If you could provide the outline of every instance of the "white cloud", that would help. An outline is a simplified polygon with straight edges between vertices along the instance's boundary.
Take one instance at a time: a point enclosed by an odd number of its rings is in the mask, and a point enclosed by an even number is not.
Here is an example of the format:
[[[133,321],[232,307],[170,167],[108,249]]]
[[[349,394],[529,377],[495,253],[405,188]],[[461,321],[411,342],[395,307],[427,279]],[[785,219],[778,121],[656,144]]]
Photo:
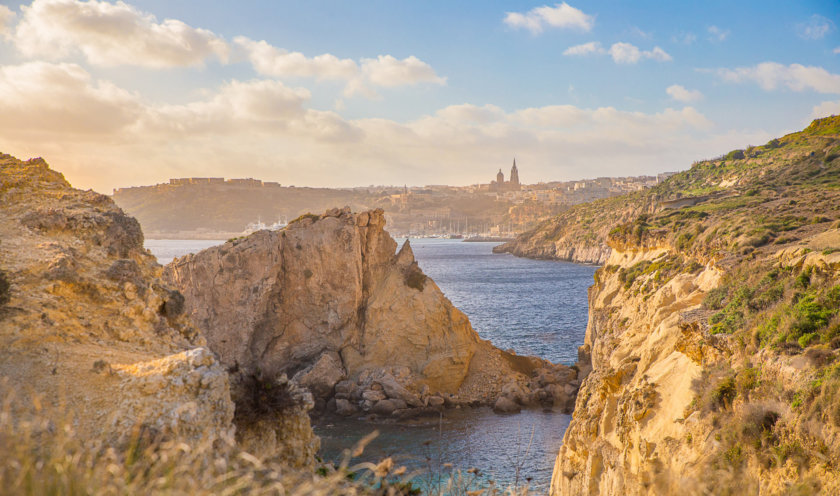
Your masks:
[[[589,42],[582,44],[573,46],[566,49],[563,53],[563,55],[572,56],[583,56],[591,54],[602,54],[606,52],[599,42]]]
[[[401,60],[389,55],[380,55],[375,59],[361,59],[362,71],[368,81],[375,85],[385,87],[392,87],[422,83],[430,83],[442,85],[446,83],[446,78],[437,75],[431,66],[414,56],[410,56]]]
[[[8,35],[10,25],[16,16],[15,12],[14,12],[6,6],[0,5],[0,37],[4,37]]]
[[[671,61],[673,58],[658,46],[649,51],[642,51],[637,47],[629,43],[619,42],[612,45],[608,52],[615,62],[619,64],[634,64],[643,58],[647,58],[659,61]]]
[[[826,101],[819,104],[813,107],[811,113],[810,118],[813,119],[835,115],[840,115],[840,100],[836,101]]]
[[[442,85],[446,84],[446,78],[439,76],[429,64],[412,55],[403,59],[398,59],[390,55],[380,55],[376,58],[364,58],[358,63],[351,59],[341,59],[331,54],[324,54],[309,58],[298,52],[290,52],[273,46],[264,41],[256,41],[243,37],[236,37],[234,43],[250,61],[259,74],[278,78],[297,77],[311,77],[317,79],[341,80],[347,82],[344,92],[345,97],[359,94],[372,98],[378,97],[373,86],[391,88],[426,83]]]
[[[726,40],[730,34],[730,30],[725,30],[714,25],[707,27],[707,31],[709,35],[709,40],[715,42],[722,42]]]
[[[806,22],[797,24],[796,29],[798,36],[807,40],[817,40],[821,39],[834,30],[834,24],[831,20],[819,15],[814,15]]]
[[[124,130],[136,122],[144,112],[138,96],[119,88],[108,82],[96,81],[80,66],[73,64],[52,64],[44,62],[30,62],[21,65],[0,67],[0,127],[6,135],[14,135],[22,133],[46,136],[53,134],[69,136],[98,135]]]
[[[546,5],[535,8],[525,13],[507,12],[504,20],[506,24],[514,28],[523,28],[528,30],[533,34],[540,34],[546,27],[578,29],[589,32],[594,24],[594,17],[583,12],[563,2],[552,7]]]
[[[833,51],[834,54],[840,54],[840,47],[836,47]]]
[[[159,22],[153,15],[139,11],[134,7],[122,2],[112,3],[94,0],[85,2],[74,0],[34,0],[30,6],[21,6],[23,14],[14,36],[15,44],[24,55],[31,57],[44,57],[53,59],[81,52],[91,64],[107,66],[132,65],[155,68],[202,65],[209,57],[227,61],[229,47],[224,40],[207,30],[194,28],[178,20],[169,19]]]
[[[730,133],[717,131],[715,125],[694,108],[666,109],[656,113],[629,112],[609,107],[590,109],[569,105],[528,108],[509,112],[492,105],[463,104],[446,107],[409,122],[380,119],[347,119],[336,113],[311,108],[310,91],[274,80],[230,81],[197,100],[167,105],[150,104],[137,95],[95,78],[77,65],[37,62],[0,68],[0,151],[23,156],[44,156],[76,186],[108,191],[113,187],[161,182],[170,177],[198,175],[257,177],[289,184],[344,186],[377,183],[387,184],[474,183],[495,172],[495,164],[515,150],[525,177],[535,181],[598,175],[628,175],[687,167],[693,160],[769,138],[767,133]]]
[[[359,70],[357,63],[351,59],[341,59],[331,54],[324,54],[309,58],[298,52],[290,52],[273,46],[264,41],[256,41],[241,36],[234,39],[234,43],[243,50],[257,72],[263,75],[280,78],[289,77],[312,77],[318,79],[333,79],[348,80],[356,76]]]
[[[637,63],[642,59],[651,59],[663,62],[672,60],[672,57],[659,47],[657,46],[648,51],[644,51],[632,44],[624,42],[614,43],[609,50],[604,49],[599,42],[590,42],[570,47],[563,51],[563,55],[570,56],[577,56],[600,55],[608,54],[612,57],[613,61],[619,64],[633,64]]]
[[[702,99],[703,96],[701,92],[697,90],[689,90],[682,86],[677,84],[669,86],[666,90],[666,93],[675,100],[686,103],[696,101]]]
[[[738,83],[747,82],[754,82],[766,90],[774,90],[780,87],[786,87],[797,92],[811,90],[821,93],[840,94],[840,74],[834,74],[821,67],[811,66],[804,66],[800,64],[791,64],[787,66],[773,62],[764,62],[751,67],[741,67],[733,69],[721,68],[716,73],[725,81]]]

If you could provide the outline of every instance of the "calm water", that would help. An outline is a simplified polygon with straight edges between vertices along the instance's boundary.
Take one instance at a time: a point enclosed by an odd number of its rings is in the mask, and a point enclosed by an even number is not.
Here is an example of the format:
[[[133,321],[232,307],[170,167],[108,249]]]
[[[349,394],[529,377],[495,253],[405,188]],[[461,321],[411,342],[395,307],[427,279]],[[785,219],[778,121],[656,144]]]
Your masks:
[[[466,243],[458,240],[412,239],[411,244],[421,268],[432,278],[455,305],[467,314],[477,332],[500,348],[514,350],[519,354],[537,355],[552,361],[571,364],[576,360],[577,348],[583,341],[587,318],[587,288],[591,284],[595,267],[561,262],[522,259],[492,252],[493,243]],[[371,431],[378,430],[379,434],[365,450],[362,460],[377,461],[387,456],[394,456],[411,468],[427,472],[417,480],[421,486],[434,482],[446,462],[464,470],[474,467],[481,471],[480,484],[492,479],[504,487],[515,482],[518,469],[520,484],[531,478],[530,486],[538,494],[547,490],[555,458],[571,416],[532,410],[509,416],[499,416],[483,408],[460,411],[446,411],[445,418],[416,422],[373,424],[361,419],[325,418],[313,425],[322,440],[321,456],[329,460],[339,460],[345,450]],[[147,240],[146,245],[161,262],[223,242],[215,241]]]

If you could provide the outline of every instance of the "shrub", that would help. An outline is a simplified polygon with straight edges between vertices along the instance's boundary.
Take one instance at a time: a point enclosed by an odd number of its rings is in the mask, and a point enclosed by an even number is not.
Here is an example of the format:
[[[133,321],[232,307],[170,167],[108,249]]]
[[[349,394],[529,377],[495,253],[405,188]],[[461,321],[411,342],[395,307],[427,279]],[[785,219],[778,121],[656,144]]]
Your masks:
[[[735,398],[738,392],[735,388],[735,380],[730,376],[729,376],[719,382],[712,391],[711,399],[719,408],[725,408],[732,406],[732,402]]]
[[[712,310],[719,310],[723,308],[724,301],[728,295],[728,287],[722,286],[710,290],[705,296],[703,302],[703,306]]]
[[[10,301],[11,295],[10,288],[10,284],[8,280],[4,271],[0,270],[0,307],[6,304]]]
[[[231,396],[235,403],[235,412],[234,419],[237,424],[244,425],[252,424],[264,418],[273,416],[300,405],[299,399],[293,394],[288,380],[285,375],[277,377],[266,377],[260,372],[240,376],[238,383],[234,384]]]
[[[420,270],[416,262],[415,261],[405,273],[404,278],[404,282],[407,286],[422,292],[424,288],[427,276]]]

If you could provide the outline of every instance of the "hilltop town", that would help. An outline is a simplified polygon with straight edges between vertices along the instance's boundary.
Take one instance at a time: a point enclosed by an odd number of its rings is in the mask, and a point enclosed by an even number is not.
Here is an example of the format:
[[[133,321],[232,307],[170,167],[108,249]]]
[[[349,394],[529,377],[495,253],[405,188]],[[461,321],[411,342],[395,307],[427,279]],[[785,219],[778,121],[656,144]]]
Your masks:
[[[510,237],[534,226],[540,221],[578,204],[653,187],[674,173],[666,173],[655,176],[612,177],[527,184],[520,182],[518,165],[514,161],[507,181],[501,168],[493,181],[466,186],[431,185],[421,186],[370,186],[338,189],[301,187],[251,178],[231,179],[211,177],[173,178],[162,184],[114,189],[113,200],[140,221],[149,238],[195,238],[216,239],[236,236],[251,228],[274,224],[281,225],[305,213],[322,211],[336,205],[347,205],[356,210],[382,208],[385,212],[390,232],[398,236],[479,236]]]

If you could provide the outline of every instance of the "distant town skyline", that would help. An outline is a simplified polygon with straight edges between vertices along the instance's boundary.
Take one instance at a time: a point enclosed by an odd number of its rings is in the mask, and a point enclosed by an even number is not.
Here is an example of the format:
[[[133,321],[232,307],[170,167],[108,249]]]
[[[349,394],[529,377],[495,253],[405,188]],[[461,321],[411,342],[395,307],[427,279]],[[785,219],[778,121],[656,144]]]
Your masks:
[[[660,3],[651,1],[511,2],[269,2],[216,3],[197,0],[136,0],[125,2],[62,0],[3,1],[0,7],[0,151],[23,159],[40,155],[78,187],[110,193],[113,188],[160,183],[176,177],[251,177],[299,186],[350,187],[372,184],[446,184],[461,186],[484,182],[489,172],[507,168],[514,154],[523,172],[522,183],[646,175],[688,168],[691,163],[803,128],[813,118],[840,113],[840,5],[837,1]]]

